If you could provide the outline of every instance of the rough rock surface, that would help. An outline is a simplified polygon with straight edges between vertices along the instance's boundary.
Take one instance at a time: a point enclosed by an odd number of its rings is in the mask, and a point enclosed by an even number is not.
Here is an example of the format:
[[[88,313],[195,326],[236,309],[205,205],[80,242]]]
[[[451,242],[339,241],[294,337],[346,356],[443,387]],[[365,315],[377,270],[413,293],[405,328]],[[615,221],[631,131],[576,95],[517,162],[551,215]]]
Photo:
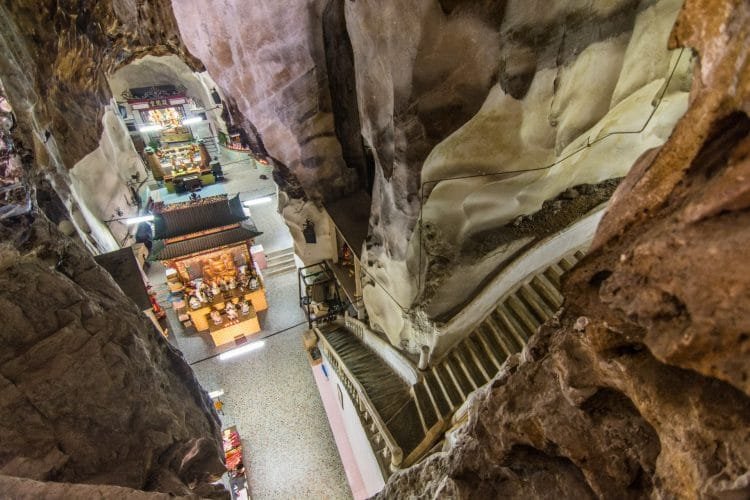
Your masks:
[[[210,482],[223,471],[218,419],[208,398],[179,352],[157,333],[150,322],[120,290],[107,273],[76,243],[63,237],[40,215],[25,228],[21,223],[2,227],[3,246],[0,261],[0,300],[4,324],[0,346],[0,470],[2,474],[46,481],[115,485],[180,494],[213,492]]]
[[[320,0],[259,2],[250,3],[240,0],[225,0],[218,9],[213,0],[177,0],[172,3],[182,36],[191,51],[205,63],[208,71],[227,96],[232,97],[247,132],[259,136],[265,151],[291,171],[311,197],[335,199],[353,191],[357,181],[357,171],[344,162],[341,146],[336,136],[333,111],[329,89],[323,35],[323,12],[329,1]]]
[[[201,389],[180,353],[170,346],[79,242],[63,236],[55,226],[65,227],[71,217],[80,229],[85,223],[69,190],[71,179],[68,169],[99,145],[103,108],[108,98],[105,74],[134,56],[172,52],[197,65],[183,49],[175,28],[169,2],[134,1],[122,2],[4,2],[0,7],[0,76],[2,80],[3,136],[12,131],[12,147],[2,149],[20,166],[31,204],[29,213],[0,220],[0,306],[3,324],[0,340],[0,491],[55,496],[144,498],[134,490],[148,490],[177,495],[223,496],[227,493],[211,484],[223,470],[219,421],[205,392]],[[8,101],[15,115],[12,125],[6,128],[5,114]],[[18,176],[18,172],[4,169],[2,183]],[[20,484],[8,476],[28,478],[37,482]],[[114,157],[99,149],[106,160]]]
[[[0,475],[0,489],[6,497],[16,500],[34,500],[42,498],[49,500],[85,499],[92,500],[159,500],[197,498],[194,496],[175,496],[164,493],[146,492],[115,486],[78,484],[43,482],[20,478]]]
[[[750,36],[750,7],[744,1],[689,0],[681,12],[669,43],[694,48],[699,56],[689,109],[664,147],[645,153],[621,185],[598,231],[593,250],[566,279],[564,309],[559,317],[542,328],[522,353],[510,359],[493,382],[475,397],[467,422],[457,429],[446,451],[434,454],[418,465],[392,476],[381,498],[492,498],[496,497],[585,498],[747,498],[750,494],[750,345],[748,341],[750,217],[748,161],[750,150],[750,68],[746,62]]]
[[[179,35],[170,2],[166,0],[80,1],[54,0],[49,2],[18,0],[10,0],[0,6],[0,78],[18,119],[16,132],[17,146],[33,154],[41,176],[46,176],[66,207],[81,236],[92,249],[107,249],[111,237],[99,218],[106,207],[102,206],[90,211],[82,198],[86,193],[77,193],[69,171],[80,160],[111,140],[108,133],[102,134],[104,127],[111,128],[103,118],[105,107],[111,97],[106,76],[136,58],[149,54],[154,55],[177,54],[193,68],[201,68],[201,64],[187,52]],[[123,168],[119,175],[127,179],[130,151],[114,154],[105,147],[97,153],[111,161],[116,157],[122,157]],[[123,181],[119,182],[115,192],[128,193]]]

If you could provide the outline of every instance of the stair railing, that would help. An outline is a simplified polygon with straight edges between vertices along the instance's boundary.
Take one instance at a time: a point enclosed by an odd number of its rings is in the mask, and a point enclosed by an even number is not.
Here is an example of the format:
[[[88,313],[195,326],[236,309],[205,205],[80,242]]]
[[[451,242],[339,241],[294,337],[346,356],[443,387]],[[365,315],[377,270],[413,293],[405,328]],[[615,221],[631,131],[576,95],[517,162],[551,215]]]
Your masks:
[[[403,452],[390,432],[363,388],[331,345],[316,326],[314,329],[323,348],[322,351],[337,374],[343,381],[358,413],[366,413],[374,425],[375,430],[385,444],[389,460],[391,473],[400,468],[403,460]],[[361,422],[364,428],[365,423]]]
[[[400,352],[387,341],[375,333],[363,322],[345,313],[344,320],[345,326],[352,332],[367,346],[374,351],[409,385],[413,385],[419,382],[420,376],[413,364]]]

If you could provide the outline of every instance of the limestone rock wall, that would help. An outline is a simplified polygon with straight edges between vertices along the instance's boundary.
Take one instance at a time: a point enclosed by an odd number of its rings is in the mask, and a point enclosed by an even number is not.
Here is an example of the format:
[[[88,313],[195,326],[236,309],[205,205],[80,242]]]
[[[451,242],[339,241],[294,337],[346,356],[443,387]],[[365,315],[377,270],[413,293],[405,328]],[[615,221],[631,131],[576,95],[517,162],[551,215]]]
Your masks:
[[[81,238],[94,252],[110,250],[116,242],[101,221],[101,217],[111,218],[106,201],[87,206],[86,193],[79,178],[77,190],[69,172],[77,162],[114,138],[112,126],[105,127],[104,110],[110,98],[107,76],[122,65],[147,54],[158,55],[177,54],[193,68],[201,69],[200,63],[187,52],[179,36],[169,2],[162,0],[131,0],[124,2],[94,1],[72,2],[64,0],[48,2],[13,0],[0,5],[0,78],[17,117],[17,146],[33,154],[38,169],[35,175],[45,176],[67,208]],[[127,189],[123,181],[109,191],[126,193]],[[124,176],[130,168],[126,167],[115,173],[109,169],[109,175]],[[104,154],[107,161],[117,161],[113,156]],[[121,151],[126,156],[132,151]]]
[[[322,14],[328,2],[321,0],[258,2],[249,3],[239,0],[222,1],[220,8],[212,0],[177,0],[172,3],[181,34],[190,50],[204,62],[208,71],[226,95],[231,98],[249,134],[258,136],[265,151],[288,169],[299,181],[307,194],[314,199],[336,199],[356,189],[357,169],[347,167],[335,132],[324,50]]]
[[[219,493],[208,483],[223,471],[219,422],[208,398],[179,352],[157,333],[150,322],[120,290],[108,275],[80,245],[61,236],[38,212],[25,221],[8,221],[2,228],[3,241],[0,280],[4,328],[0,346],[1,412],[0,473],[42,481],[115,485],[180,494],[195,492],[210,495]]]
[[[687,106],[691,53],[666,49],[669,32],[682,2],[678,0],[598,2],[510,2],[389,2],[359,2],[347,4],[347,21],[354,49],[363,137],[373,149],[377,168],[370,239],[366,255],[368,272],[375,278],[363,291],[371,321],[397,343],[417,351],[410,322],[402,320],[402,310],[419,306],[430,318],[441,319],[481,289],[485,279],[522,248],[548,234],[538,224],[522,238],[508,236],[507,226],[538,212],[567,189],[578,185],[593,186],[623,176],[643,150],[662,144]],[[453,282],[473,283],[473,289],[455,290]],[[591,203],[572,219],[595,207]]]
[[[85,191],[91,187],[92,174],[104,176],[99,187],[117,185],[115,170],[127,170],[127,148],[120,134],[101,131],[113,124],[103,108],[109,98],[105,75],[127,60],[146,54],[176,53],[198,69],[198,63],[183,49],[168,3],[137,0],[125,2],[4,2],[0,7],[0,70],[4,152],[14,155],[2,173],[3,184],[20,178],[29,196],[29,212],[0,220],[0,299],[3,326],[0,339],[0,490],[15,497],[110,495],[114,498],[145,498],[132,490],[145,490],[177,495],[224,497],[227,493],[211,484],[223,471],[219,423],[210,401],[179,352],[171,347],[79,242],[57,231],[75,222],[86,242]]]
[[[393,476],[381,498],[494,498],[498,497],[557,498],[746,498],[750,493],[750,387],[748,380],[750,345],[747,340],[750,280],[746,271],[750,241],[748,154],[750,146],[750,70],[747,64],[750,12],[746,1],[688,0],[678,19],[669,44],[694,48],[699,55],[688,110],[666,143],[642,156],[620,186],[598,230],[592,251],[566,279],[564,308],[558,318],[541,329],[521,355],[511,358],[496,379],[473,400],[467,422],[453,432],[444,451],[431,456],[422,463]]]

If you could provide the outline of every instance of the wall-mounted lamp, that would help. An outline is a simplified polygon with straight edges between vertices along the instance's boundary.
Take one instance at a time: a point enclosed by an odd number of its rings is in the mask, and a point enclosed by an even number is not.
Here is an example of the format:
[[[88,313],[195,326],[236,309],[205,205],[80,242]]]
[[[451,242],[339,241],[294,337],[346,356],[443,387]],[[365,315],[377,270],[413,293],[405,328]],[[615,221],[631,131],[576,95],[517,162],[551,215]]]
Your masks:
[[[127,225],[132,225],[141,223],[142,222],[149,222],[154,220],[154,215],[144,215],[146,216],[141,216],[132,218],[128,218],[124,220]]]
[[[242,204],[243,206],[247,207],[269,203],[273,201],[271,197],[267,196],[263,197],[262,197],[244,201]]]
[[[182,120],[182,125],[189,125],[199,123],[203,121],[204,120],[200,117],[192,117]]]

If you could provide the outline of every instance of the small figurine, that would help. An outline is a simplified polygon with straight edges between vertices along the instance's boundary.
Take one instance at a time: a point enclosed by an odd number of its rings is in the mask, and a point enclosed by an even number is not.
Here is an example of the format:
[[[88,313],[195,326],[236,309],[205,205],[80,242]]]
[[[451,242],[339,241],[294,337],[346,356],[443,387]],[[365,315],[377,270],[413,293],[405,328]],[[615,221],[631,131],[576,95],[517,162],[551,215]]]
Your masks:
[[[207,301],[206,300],[203,293],[203,285],[200,281],[195,288],[194,293],[194,297],[197,298],[200,303],[204,303]]]
[[[221,325],[223,321],[220,311],[214,309],[214,310],[211,311],[210,316],[212,320],[215,325]]]
[[[225,311],[229,320],[235,320],[238,318],[238,314],[235,306],[232,302],[228,302],[225,308]]]
[[[236,280],[234,276],[232,276],[229,280],[227,284],[228,288],[231,290],[235,289],[236,287]]]
[[[244,290],[248,288],[249,284],[249,280],[246,274],[244,274],[244,273],[240,275],[239,281],[239,285],[240,289]]]
[[[214,296],[218,296],[221,292],[221,290],[218,283],[215,281],[213,281],[211,291]]]
[[[240,306],[242,315],[246,315],[250,313],[250,305],[247,300],[240,302]]]
[[[249,285],[251,290],[253,290],[257,289],[259,285],[258,281],[256,277],[254,277],[250,279]]]
[[[227,291],[227,284],[224,278],[220,278],[219,281],[219,285],[221,289],[223,292]]]
[[[191,295],[188,302],[192,310],[193,309],[199,309],[201,306],[201,300],[195,295]]]

